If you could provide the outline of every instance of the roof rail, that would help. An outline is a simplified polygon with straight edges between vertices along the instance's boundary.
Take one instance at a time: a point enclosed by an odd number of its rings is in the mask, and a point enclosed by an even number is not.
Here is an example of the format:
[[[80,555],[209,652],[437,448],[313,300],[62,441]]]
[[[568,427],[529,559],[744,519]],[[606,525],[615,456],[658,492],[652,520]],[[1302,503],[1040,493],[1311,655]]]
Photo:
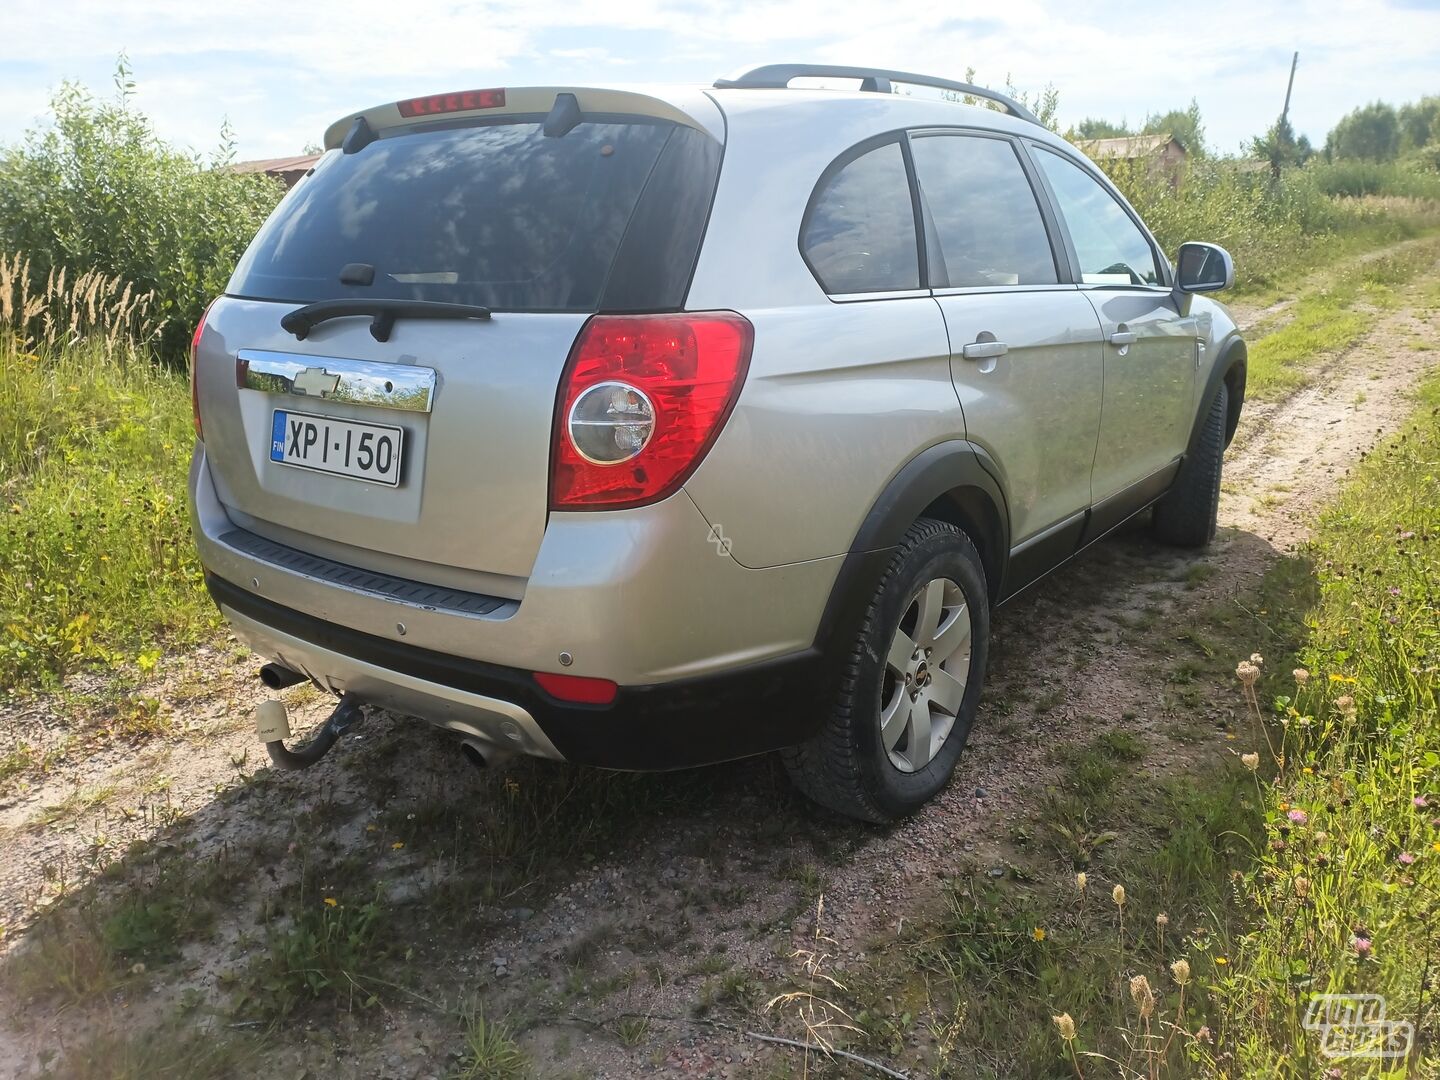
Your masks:
[[[1013,116],[1038,124],[1039,120],[1030,110],[1010,97],[993,90],[967,83],[918,74],[884,69],[812,64],[774,64],[758,67],[730,79],[717,79],[714,88],[787,88],[792,80],[801,77],[848,78],[861,79],[861,91],[892,93],[892,83],[927,86],[961,93],[995,102]]]

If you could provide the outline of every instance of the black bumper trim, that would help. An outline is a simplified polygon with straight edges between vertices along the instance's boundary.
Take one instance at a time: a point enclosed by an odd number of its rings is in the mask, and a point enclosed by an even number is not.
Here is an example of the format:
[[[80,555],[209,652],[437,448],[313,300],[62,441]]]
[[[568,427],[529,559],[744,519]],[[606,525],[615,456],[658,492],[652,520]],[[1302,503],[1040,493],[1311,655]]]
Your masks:
[[[468,659],[383,639],[279,605],[207,572],[205,582],[214,602],[278,631],[354,659],[459,690],[510,701],[527,710],[567,761],[620,770],[657,771],[709,764],[760,754],[796,744],[814,734],[826,712],[822,690],[830,682],[820,651],[816,648],[740,668],[724,674],[651,685],[620,687],[615,702],[604,706],[566,704],[543,692],[527,671]]]

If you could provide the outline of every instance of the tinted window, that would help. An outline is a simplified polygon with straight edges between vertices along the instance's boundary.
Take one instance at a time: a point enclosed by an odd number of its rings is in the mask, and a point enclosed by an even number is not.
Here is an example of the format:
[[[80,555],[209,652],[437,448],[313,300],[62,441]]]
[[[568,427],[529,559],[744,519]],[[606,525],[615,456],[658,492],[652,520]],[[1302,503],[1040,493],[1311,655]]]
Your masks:
[[[943,135],[914,138],[911,143],[916,173],[933,220],[950,287],[1055,284],[1059,279],[1038,204],[1012,144],[1001,140],[971,136]]]
[[[817,192],[802,232],[801,248],[824,289],[830,293],[852,293],[914,289],[920,287],[919,264],[912,201],[902,153],[897,143],[887,143],[854,159],[828,178]]]
[[[536,122],[412,129],[379,139],[351,156],[332,150],[278,208],[241,260],[228,289],[233,295],[301,302],[342,297],[410,298],[484,305],[501,310],[595,310],[643,189],[675,128],[667,123],[584,122],[562,137],[545,138]],[[348,263],[371,264],[376,272],[371,286],[340,285],[339,272]],[[703,199],[667,208],[666,214],[701,214],[708,208],[708,188]]]
[[[1161,280],[1153,252],[1145,236],[1115,198],[1083,169],[1055,153],[1037,148],[1036,159],[1049,180],[1066,223],[1079,261],[1083,281],[1096,284],[1159,284]]]

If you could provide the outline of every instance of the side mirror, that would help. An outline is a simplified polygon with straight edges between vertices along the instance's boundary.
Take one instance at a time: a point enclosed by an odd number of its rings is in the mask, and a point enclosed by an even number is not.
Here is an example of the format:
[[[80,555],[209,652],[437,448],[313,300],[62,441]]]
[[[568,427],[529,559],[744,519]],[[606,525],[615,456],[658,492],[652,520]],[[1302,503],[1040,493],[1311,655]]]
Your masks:
[[[1188,241],[1180,246],[1177,261],[1176,288],[1183,292],[1197,293],[1218,291],[1231,287],[1234,282],[1234,269],[1233,260],[1227,251],[1216,245]]]

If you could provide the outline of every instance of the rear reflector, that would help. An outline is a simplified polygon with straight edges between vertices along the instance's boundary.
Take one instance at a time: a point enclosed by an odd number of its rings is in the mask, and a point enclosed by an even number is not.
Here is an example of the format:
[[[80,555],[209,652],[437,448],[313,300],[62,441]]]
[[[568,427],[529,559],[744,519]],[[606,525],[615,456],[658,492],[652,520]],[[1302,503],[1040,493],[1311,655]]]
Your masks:
[[[617,684],[610,680],[553,673],[535,672],[534,677],[539,686],[553,697],[568,702],[584,704],[609,704],[615,700],[617,693]]]
[[[497,88],[436,95],[406,100],[397,103],[400,114],[407,118],[473,110],[504,107],[506,103],[504,88]]]

